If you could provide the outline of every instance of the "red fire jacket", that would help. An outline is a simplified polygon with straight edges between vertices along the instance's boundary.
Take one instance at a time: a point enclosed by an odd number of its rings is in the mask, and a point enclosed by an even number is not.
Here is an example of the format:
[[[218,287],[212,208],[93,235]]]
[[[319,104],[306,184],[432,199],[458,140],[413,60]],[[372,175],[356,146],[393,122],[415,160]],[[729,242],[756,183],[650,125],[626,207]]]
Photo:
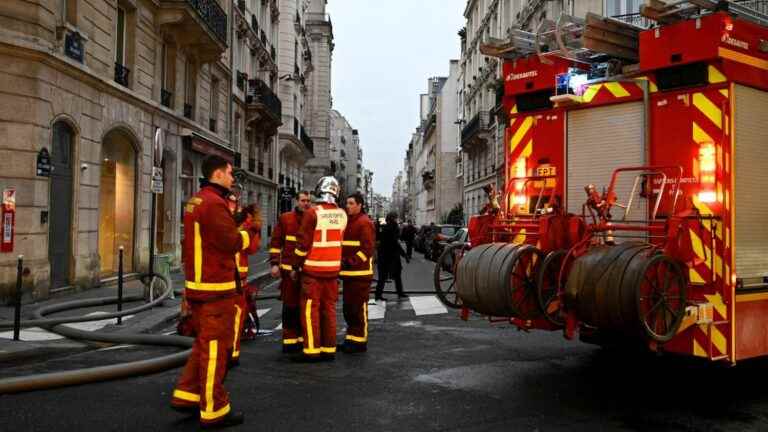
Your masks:
[[[302,213],[296,209],[281,214],[278,222],[273,231],[270,243],[270,259],[271,265],[279,265],[282,270],[291,271],[294,265],[298,263],[298,258],[294,252],[296,245],[298,232],[301,224],[302,217]]]
[[[258,234],[255,229],[239,230],[223,195],[228,192],[216,185],[209,185],[204,187],[186,203],[184,215],[184,241],[183,248],[185,280],[185,295],[188,300],[197,301],[209,301],[234,294],[236,289],[236,270],[235,253],[248,249],[251,243]]]
[[[373,256],[375,245],[375,229],[373,223],[367,215],[360,213],[353,216],[349,216],[342,243],[342,269],[339,274],[343,278],[368,279],[372,279],[373,273]]]
[[[303,273],[319,278],[337,278],[341,267],[342,247],[341,243],[347,222],[347,216],[345,211],[338,208],[335,204],[319,203],[304,214],[302,218],[302,223],[297,238],[298,242],[295,252],[298,259],[297,267],[302,268]]]
[[[247,280],[249,269],[249,255],[255,254],[259,249],[261,242],[261,237],[259,232],[261,227],[254,224],[249,216],[246,221],[240,226],[240,229],[248,231],[253,227],[258,234],[255,235],[247,249],[235,254],[239,274],[242,280]]]

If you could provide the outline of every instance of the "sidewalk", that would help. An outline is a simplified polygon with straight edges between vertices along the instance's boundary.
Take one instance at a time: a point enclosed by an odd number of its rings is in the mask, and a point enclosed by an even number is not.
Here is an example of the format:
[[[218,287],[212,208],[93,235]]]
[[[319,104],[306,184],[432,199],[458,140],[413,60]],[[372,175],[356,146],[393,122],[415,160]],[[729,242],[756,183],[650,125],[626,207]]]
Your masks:
[[[103,346],[91,342],[70,340],[40,328],[21,329],[20,341],[12,341],[13,333],[12,329],[0,330],[0,366],[5,363],[21,361],[66,354],[90,349],[96,346]],[[122,325],[118,326],[115,319],[70,324],[70,326],[84,330],[126,333],[151,333],[170,325],[179,312],[180,297],[164,300],[161,305],[139,313],[135,316],[124,317]],[[43,301],[22,305],[21,320],[33,319],[32,313],[41,307],[68,301],[118,296],[116,282],[106,286],[67,294]],[[268,286],[270,277],[269,254],[265,251],[260,251],[249,258],[249,281],[266,281],[261,285]],[[117,305],[106,305],[89,308],[62,312],[51,316],[76,316],[117,311]],[[123,296],[142,295],[144,288],[139,280],[129,280],[124,283]],[[0,305],[0,323],[13,323],[14,306]],[[177,291],[184,286],[184,272],[178,271],[170,275],[173,286]],[[123,310],[138,306],[143,302],[124,303]],[[266,292],[262,291],[262,295],[273,294],[271,289]]]

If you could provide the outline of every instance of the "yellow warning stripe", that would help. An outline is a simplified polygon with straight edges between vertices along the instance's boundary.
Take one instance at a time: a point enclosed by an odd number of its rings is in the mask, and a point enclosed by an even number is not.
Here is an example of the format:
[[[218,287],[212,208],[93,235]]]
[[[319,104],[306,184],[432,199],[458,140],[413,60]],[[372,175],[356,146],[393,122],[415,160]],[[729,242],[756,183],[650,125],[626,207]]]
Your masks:
[[[693,355],[699,357],[708,357],[708,353],[701,346],[694,337],[692,340],[693,344]]]
[[[708,98],[703,93],[699,92],[693,95],[693,105],[700,111],[716,126],[720,129],[722,129],[722,111]]]
[[[521,229],[519,233],[517,234],[513,240],[513,243],[521,244],[525,242],[526,238],[526,229]]]
[[[690,270],[689,268],[689,278],[691,283],[698,284],[703,284],[706,282],[704,279],[695,269],[691,268]]]
[[[741,53],[725,48],[719,47],[718,52],[719,56],[727,59],[742,63],[762,69],[768,70],[768,60],[764,60],[759,58]]]
[[[601,88],[602,88],[603,84],[595,84],[593,85],[589,85],[585,91],[582,96],[582,101],[588,103],[592,101],[595,97]]]
[[[708,134],[694,121],[692,126],[693,130],[692,132],[693,136],[693,141],[697,143],[710,142],[714,143],[714,141],[709,134]]]
[[[611,92],[614,97],[618,98],[630,96],[630,94],[619,82],[615,82],[604,83],[604,87]]]
[[[637,79],[647,81],[649,86],[649,91],[650,93],[654,93],[658,92],[658,88],[656,84],[645,76],[637,78]]]
[[[724,82],[728,79],[718,70],[718,69],[711,65],[708,65],[708,79],[709,83],[714,84]]]
[[[517,114],[518,112],[517,105],[514,105],[511,110],[510,113],[511,114]]]
[[[718,91],[723,95],[723,96],[727,98],[729,97],[729,93],[728,89],[722,89]]]
[[[200,395],[176,389],[175,391],[174,389],[173,397],[182,400],[192,402],[199,403],[200,399]]]
[[[514,150],[519,144],[533,125],[533,116],[527,116],[523,121],[519,128],[515,132],[512,137],[510,143],[510,152],[514,151]]]
[[[712,304],[717,313],[724,319],[727,319],[727,307],[724,302],[720,293],[717,293],[713,295],[704,295],[707,301]]]

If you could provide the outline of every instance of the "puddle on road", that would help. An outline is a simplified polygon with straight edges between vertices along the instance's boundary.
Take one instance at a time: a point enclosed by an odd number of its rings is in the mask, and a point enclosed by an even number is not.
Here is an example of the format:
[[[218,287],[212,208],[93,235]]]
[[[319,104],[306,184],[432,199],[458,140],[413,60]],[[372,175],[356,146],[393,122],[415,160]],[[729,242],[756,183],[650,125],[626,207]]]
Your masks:
[[[491,363],[465,366],[441,370],[432,373],[416,375],[413,380],[419,383],[438,386],[454,390],[468,390],[491,394],[499,394],[509,390],[514,384],[517,376],[541,367],[537,362],[521,362],[502,361]]]

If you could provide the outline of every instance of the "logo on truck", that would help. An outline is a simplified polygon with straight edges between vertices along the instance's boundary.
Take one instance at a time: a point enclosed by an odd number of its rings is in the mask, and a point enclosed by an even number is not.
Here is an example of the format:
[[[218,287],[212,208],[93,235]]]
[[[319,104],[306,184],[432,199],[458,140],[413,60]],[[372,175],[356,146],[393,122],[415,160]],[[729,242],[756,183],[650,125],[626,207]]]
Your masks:
[[[536,77],[538,75],[538,71],[534,70],[530,71],[521,73],[514,74],[514,73],[507,76],[507,81],[513,81],[523,79]]]

